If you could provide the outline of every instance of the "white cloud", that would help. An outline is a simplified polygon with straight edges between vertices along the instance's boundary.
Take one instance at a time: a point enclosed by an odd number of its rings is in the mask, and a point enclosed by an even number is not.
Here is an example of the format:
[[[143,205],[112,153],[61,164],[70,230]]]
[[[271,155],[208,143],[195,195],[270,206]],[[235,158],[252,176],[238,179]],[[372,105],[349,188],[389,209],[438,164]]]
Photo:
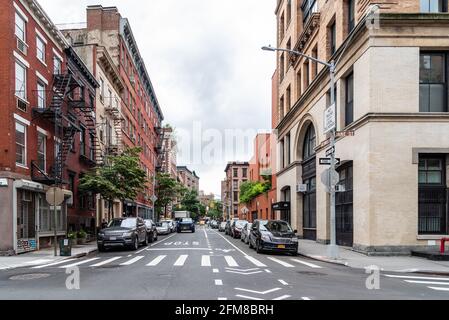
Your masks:
[[[274,12],[276,0],[138,0],[92,1],[40,0],[41,4],[55,23],[82,22],[86,20],[85,11],[86,5],[101,4],[105,6],[117,6],[122,16],[129,19],[141,53],[144,59],[165,117],[165,122],[183,130],[191,130],[193,121],[201,121],[204,129],[211,128],[223,131],[228,128],[260,130],[270,128],[271,104],[271,79],[275,66],[275,55],[259,50],[261,46],[276,43],[276,29]],[[224,158],[222,163],[211,165],[192,165],[191,169],[196,170],[201,178],[200,187],[206,191],[220,195],[220,182],[224,177],[225,163]],[[252,147],[244,154],[234,155],[241,158],[228,160],[250,160]],[[184,166],[191,163],[179,163]]]

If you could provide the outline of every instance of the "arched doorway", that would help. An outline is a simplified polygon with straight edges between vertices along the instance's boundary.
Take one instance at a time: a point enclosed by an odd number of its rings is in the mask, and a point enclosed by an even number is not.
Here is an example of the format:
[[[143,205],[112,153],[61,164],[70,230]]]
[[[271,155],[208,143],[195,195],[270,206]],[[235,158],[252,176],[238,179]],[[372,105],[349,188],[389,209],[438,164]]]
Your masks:
[[[305,239],[316,240],[316,230],[317,226],[316,219],[316,155],[315,151],[316,143],[316,133],[313,124],[310,124],[307,129],[303,143],[303,147],[302,176],[303,184],[307,185],[307,190],[303,195],[303,235]]]

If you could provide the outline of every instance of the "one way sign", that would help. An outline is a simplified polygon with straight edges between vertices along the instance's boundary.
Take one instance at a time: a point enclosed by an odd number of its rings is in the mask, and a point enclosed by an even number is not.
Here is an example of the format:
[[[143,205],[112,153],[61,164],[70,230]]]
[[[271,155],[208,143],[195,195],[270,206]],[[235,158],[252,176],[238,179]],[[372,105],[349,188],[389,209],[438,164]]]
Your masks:
[[[331,158],[320,158],[319,160],[319,164],[322,165],[331,165]],[[336,158],[335,160],[335,164],[338,166],[339,164],[340,166],[341,160],[340,158]]]

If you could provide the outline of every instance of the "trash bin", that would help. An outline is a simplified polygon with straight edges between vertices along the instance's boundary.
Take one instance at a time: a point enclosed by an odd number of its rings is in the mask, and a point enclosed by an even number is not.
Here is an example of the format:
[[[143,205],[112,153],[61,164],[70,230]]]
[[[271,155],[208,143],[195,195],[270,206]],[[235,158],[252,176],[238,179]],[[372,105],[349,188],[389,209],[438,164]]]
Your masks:
[[[73,255],[71,253],[72,246],[71,248],[71,241],[68,239],[62,239],[59,244],[60,248],[60,256],[69,256]]]

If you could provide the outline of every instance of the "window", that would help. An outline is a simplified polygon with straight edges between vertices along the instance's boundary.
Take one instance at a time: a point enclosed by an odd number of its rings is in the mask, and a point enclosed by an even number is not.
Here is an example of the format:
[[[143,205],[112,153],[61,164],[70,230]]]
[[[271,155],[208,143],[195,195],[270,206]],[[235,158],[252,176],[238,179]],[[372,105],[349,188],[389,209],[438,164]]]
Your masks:
[[[444,171],[445,169],[443,165],[443,160],[440,158],[421,158],[419,164],[419,184],[432,185],[441,185],[445,184],[444,177]]]
[[[355,0],[348,0],[348,33],[349,33],[354,29],[355,25]]]
[[[330,56],[332,56],[336,51],[336,25],[335,20],[332,25],[329,28],[329,36],[330,52]]]
[[[287,3],[287,26],[290,23],[291,19],[292,6],[291,1],[293,0],[288,0]]]
[[[38,168],[44,172],[46,172],[46,139],[47,139],[46,135],[42,134],[43,133],[38,133],[37,150],[38,159],[37,164],[38,164]]]
[[[105,89],[104,81],[101,77],[100,80],[100,100],[103,102],[104,101]]]
[[[238,177],[238,169],[236,168],[234,169],[233,170],[233,177],[236,178]]]
[[[45,109],[46,107],[46,89],[45,85],[40,82],[38,82],[37,85],[37,89],[38,107],[40,109]]]
[[[281,81],[283,80],[285,73],[285,61],[284,54],[281,54],[280,59],[279,65],[280,69],[280,75]]]
[[[15,67],[15,95],[23,100],[27,100],[27,92],[26,79],[27,71],[25,66],[18,62],[16,62]]]
[[[108,94],[109,94],[108,98],[109,102],[109,107],[112,107],[113,97],[112,91],[109,89],[108,90]]]
[[[284,117],[284,97],[281,97],[280,101],[280,105],[279,107],[280,111],[279,115],[280,113],[280,119],[283,119]]]
[[[285,145],[284,141],[286,140],[282,139],[280,142],[280,157],[281,169],[285,168]]]
[[[234,191],[233,194],[233,200],[234,202],[238,202],[238,191]]]
[[[306,160],[310,158],[315,155],[316,139],[316,134],[313,125],[310,125],[308,129],[307,130],[304,141],[303,152],[303,160]]]
[[[306,24],[312,14],[318,12],[317,0],[304,0],[301,8],[303,13],[303,23]]]
[[[420,112],[448,112],[447,103],[447,74],[446,68],[447,55],[443,53],[422,53],[420,57]]]
[[[347,126],[351,124],[354,120],[354,80],[353,73],[351,73],[346,79],[346,84],[345,105],[345,126]]]
[[[36,43],[37,57],[41,62],[45,63],[46,51],[45,43],[40,37],[36,37]]]
[[[312,62],[312,79],[313,79],[317,76],[318,72],[318,63],[313,61]],[[316,45],[315,47],[312,51],[312,57],[316,59],[318,58],[318,48]]]
[[[302,93],[302,75],[301,70],[300,70],[297,75],[297,90],[298,100],[301,97]]]
[[[243,178],[247,178],[247,173],[248,169],[247,168],[243,168],[242,171],[242,176]]]
[[[48,204],[44,197],[44,195],[39,195],[39,201],[38,199],[39,207],[39,231],[42,232],[48,232],[52,230],[51,224],[50,221],[51,221],[50,217],[51,215]]]
[[[85,128],[81,127],[80,138],[80,155],[84,156],[86,155],[86,151],[85,148],[86,146],[85,137],[86,131],[85,133]]]
[[[20,40],[25,43],[26,41],[26,22],[24,18],[18,13],[16,11],[15,16],[15,34],[19,40],[20,38]]]
[[[26,166],[27,162],[26,157],[26,126],[18,122],[16,122],[16,162],[17,164],[22,166]]]
[[[307,60],[304,64],[303,68],[304,72],[304,89],[305,89],[309,86],[310,80],[309,66],[309,62]]]
[[[233,189],[238,189],[239,188],[238,184],[238,180],[233,180]]]
[[[280,40],[282,40],[284,36],[285,24],[284,13],[282,13],[279,23],[279,32]]]
[[[286,94],[286,100],[287,98],[286,102],[287,114],[290,111],[291,107],[291,89],[290,85],[287,89]]]
[[[290,134],[287,134],[285,140],[285,146],[286,150],[285,155],[286,165],[288,166],[291,162],[291,158],[290,145],[291,141]]]
[[[446,1],[440,0],[420,0],[420,9],[421,13],[433,13],[446,12],[447,8]]]
[[[58,75],[62,73],[62,61],[58,57],[54,56],[53,61],[54,66],[54,70],[53,71],[55,75]]]

